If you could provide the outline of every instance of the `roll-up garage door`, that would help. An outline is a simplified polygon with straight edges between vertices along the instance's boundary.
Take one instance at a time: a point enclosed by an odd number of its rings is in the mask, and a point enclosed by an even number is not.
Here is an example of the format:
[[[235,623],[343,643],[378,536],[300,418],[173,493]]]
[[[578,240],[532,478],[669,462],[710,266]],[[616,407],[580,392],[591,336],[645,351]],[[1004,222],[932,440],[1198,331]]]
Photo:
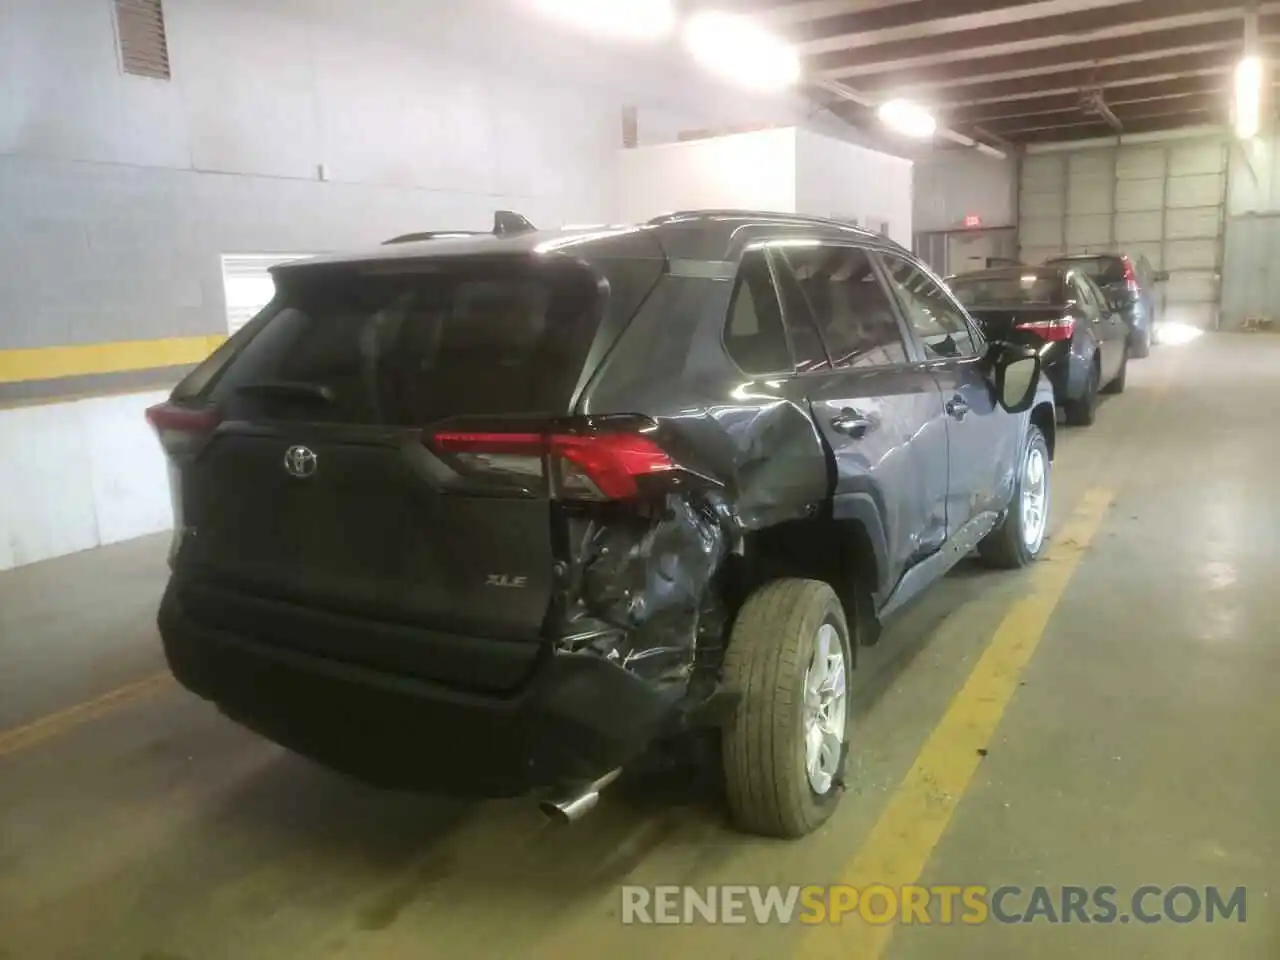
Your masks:
[[[1169,271],[1169,281],[1156,287],[1161,318],[1210,328],[1216,324],[1219,310],[1228,145],[1220,137],[1031,153],[1023,158],[1020,182],[1019,245],[1022,262],[1037,263],[1058,254],[1116,251],[1147,258],[1153,269]]]

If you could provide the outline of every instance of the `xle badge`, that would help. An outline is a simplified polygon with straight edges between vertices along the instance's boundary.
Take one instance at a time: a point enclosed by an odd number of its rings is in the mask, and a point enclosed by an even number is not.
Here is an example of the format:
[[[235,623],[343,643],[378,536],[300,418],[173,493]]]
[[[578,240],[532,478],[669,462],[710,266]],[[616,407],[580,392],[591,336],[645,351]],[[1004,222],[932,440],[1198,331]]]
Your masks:
[[[527,576],[517,576],[506,574],[489,574],[486,581],[486,586],[506,588],[524,588],[527,584]]]

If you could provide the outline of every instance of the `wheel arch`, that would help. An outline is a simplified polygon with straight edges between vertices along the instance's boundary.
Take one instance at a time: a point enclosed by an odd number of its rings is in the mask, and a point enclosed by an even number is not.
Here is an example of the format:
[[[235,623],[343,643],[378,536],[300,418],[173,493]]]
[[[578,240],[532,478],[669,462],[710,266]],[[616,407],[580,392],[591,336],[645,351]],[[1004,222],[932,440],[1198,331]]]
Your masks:
[[[1040,430],[1045,439],[1051,461],[1056,456],[1056,410],[1052,402],[1044,400],[1037,403],[1030,412],[1029,422]]]
[[[731,577],[736,608],[756,589],[775,579],[795,577],[823,581],[834,589],[841,602],[851,629],[864,644],[875,641],[875,604],[883,589],[882,584],[885,574],[883,528],[878,515],[870,526],[860,514],[836,519],[827,508],[812,518],[788,522],[750,532],[745,536],[741,556],[735,558],[736,574]]]

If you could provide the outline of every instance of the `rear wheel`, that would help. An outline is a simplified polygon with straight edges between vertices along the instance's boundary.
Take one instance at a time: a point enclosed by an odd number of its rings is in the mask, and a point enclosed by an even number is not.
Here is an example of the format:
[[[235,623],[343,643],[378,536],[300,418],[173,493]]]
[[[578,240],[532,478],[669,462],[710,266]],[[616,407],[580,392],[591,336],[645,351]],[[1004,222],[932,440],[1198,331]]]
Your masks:
[[[1127,367],[1130,357],[1130,348],[1126,345],[1125,350],[1125,354],[1122,360],[1121,366],[1115,378],[1101,391],[1108,394],[1116,394],[1123,393],[1125,389],[1127,377]]]
[[[1030,425],[1023,457],[1009,508],[1000,524],[980,542],[978,548],[980,557],[991,566],[1009,569],[1023,567],[1034,561],[1043,549],[1047,527],[1051,488],[1051,463],[1045,438],[1038,426]]]
[[[724,663],[725,686],[740,696],[723,734],[723,758],[727,799],[733,822],[744,832],[793,839],[812,832],[832,815],[842,793],[852,715],[849,708],[848,677],[853,661],[851,640],[842,605],[829,584],[812,580],[788,579],[774,581],[757,590],[743,606],[734,625]]]
[[[1148,357],[1150,353],[1153,341],[1152,328],[1152,324],[1149,322],[1146,328],[1139,333],[1133,340],[1130,345],[1130,356],[1134,359],[1140,359]]]
[[[1098,360],[1095,356],[1086,379],[1086,383],[1079,397],[1069,400],[1064,405],[1066,422],[1073,426],[1089,426],[1095,421],[1098,398],[1100,375]]]

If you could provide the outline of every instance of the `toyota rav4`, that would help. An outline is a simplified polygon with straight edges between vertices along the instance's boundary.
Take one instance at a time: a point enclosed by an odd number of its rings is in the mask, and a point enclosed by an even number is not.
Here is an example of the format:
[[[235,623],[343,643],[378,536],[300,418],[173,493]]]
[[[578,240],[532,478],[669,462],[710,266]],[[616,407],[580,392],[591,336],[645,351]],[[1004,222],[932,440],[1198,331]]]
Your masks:
[[[1053,398],[1034,349],[987,342],[943,284],[911,254],[881,236],[824,219],[745,211],[693,211],[619,229],[541,231],[501,213],[491,234],[410,235],[361,254],[277,266],[273,301],[147,413],[169,461],[176,523],[159,625],[169,666],[180,682],[244,725],[323,764],[384,786],[487,797],[538,794],[546,810],[572,820],[593,806],[603,786],[652,747],[706,730],[718,740],[730,815],[744,831],[794,838],[815,829],[838,804],[852,749],[849,672],[882,623],[973,550],[999,568],[1029,564],[1044,545],[1055,429]]]

